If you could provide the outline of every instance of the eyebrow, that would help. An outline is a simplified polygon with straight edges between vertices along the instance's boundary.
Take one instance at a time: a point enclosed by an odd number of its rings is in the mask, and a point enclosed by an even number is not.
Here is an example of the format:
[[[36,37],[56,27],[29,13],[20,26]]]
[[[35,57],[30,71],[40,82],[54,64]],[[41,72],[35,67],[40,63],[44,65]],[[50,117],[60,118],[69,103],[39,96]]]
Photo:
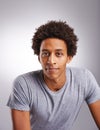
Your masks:
[[[54,51],[63,51],[63,49],[57,49]],[[43,49],[42,52],[45,51],[50,51],[47,49]]]

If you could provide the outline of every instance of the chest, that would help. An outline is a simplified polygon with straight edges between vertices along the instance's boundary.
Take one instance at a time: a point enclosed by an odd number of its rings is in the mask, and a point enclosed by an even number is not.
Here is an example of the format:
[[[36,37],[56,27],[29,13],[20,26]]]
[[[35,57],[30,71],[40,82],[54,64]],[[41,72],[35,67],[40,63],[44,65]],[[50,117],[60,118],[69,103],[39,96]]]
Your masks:
[[[79,88],[75,89],[67,88],[69,89],[66,89],[60,93],[58,94],[52,94],[45,90],[37,91],[35,96],[33,102],[31,109],[31,113],[33,120],[34,118],[35,123],[42,127],[45,125],[51,125],[51,126],[55,124],[57,126],[62,125],[67,122],[77,114],[80,108],[84,98],[82,93],[80,89]]]

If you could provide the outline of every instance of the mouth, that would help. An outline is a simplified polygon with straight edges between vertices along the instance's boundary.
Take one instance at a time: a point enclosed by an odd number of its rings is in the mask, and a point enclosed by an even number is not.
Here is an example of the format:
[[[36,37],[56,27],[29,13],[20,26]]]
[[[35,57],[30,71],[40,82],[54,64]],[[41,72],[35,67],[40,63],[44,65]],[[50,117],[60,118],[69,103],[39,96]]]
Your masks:
[[[48,72],[54,72],[58,71],[59,68],[49,67],[48,66],[45,70]]]

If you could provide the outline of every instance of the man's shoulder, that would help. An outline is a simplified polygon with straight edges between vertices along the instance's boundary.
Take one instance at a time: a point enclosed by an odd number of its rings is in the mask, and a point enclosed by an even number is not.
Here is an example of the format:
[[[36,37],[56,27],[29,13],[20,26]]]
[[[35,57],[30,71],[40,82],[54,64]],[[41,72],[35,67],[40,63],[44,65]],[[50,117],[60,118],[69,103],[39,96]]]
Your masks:
[[[68,67],[67,69],[74,73],[87,73],[85,72],[90,71],[86,68],[80,67],[76,67],[70,66],[72,67]]]
[[[91,75],[91,71],[89,69],[81,67],[68,67],[67,70],[71,72],[70,73],[71,75],[80,79],[81,78],[85,78],[87,76]]]
[[[30,80],[38,78],[40,74],[42,71],[43,70],[34,70],[36,71],[32,71],[21,74],[16,77],[14,81],[21,81],[26,80]]]

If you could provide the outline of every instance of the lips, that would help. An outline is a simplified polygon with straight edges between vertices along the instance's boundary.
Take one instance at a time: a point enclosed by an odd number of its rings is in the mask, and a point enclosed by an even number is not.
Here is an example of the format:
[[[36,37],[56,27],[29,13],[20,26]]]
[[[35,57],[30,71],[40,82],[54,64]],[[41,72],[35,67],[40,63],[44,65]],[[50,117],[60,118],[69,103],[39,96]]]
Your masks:
[[[48,72],[54,72],[58,71],[58,68],[52,67],[47,67],[46,70]]]

